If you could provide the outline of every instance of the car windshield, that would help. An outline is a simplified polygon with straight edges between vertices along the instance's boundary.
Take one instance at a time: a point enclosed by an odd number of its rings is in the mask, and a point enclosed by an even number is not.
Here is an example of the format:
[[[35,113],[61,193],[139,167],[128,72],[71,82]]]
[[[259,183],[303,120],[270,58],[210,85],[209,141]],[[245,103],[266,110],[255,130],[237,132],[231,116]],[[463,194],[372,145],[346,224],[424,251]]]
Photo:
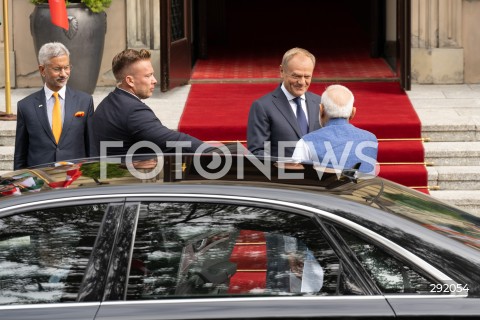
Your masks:
[[[435,232],[443,234],[451,238],[461,242],[480,251],[480,217],[479,217],[443,203],[422,193],[379,179],[363,180],[354,186],[349,185],[342,188],[341,197],[346,198],[381,209],[412,220]]]

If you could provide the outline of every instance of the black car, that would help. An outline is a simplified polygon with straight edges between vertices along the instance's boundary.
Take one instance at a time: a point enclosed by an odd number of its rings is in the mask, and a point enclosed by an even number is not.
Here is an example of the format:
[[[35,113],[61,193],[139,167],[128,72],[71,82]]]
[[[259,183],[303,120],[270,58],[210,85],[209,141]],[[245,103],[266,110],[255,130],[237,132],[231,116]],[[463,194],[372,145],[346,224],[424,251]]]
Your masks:
[[[324,170],[315,166],[241,156],[223,157],[216,155],[164,155],[149,159],[118,158],[69,162],[17,171],[2,176],[0,185],[0,319],[271,319],[276,318],[333,319],[440,318],[445,319],[480,318],[480,218],[440,202],[427,195],[376,177],[361,177],[355,169],[340,172]]]

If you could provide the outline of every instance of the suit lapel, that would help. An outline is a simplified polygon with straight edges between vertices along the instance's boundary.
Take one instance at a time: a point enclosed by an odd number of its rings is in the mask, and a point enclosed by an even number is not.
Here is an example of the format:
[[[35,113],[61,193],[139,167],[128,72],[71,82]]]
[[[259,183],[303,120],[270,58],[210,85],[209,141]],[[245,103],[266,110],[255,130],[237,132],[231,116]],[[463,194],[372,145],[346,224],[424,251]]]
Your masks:
[[[309,132],[315,131],[315,124],[318,119],[314,119],[317,118],[319,113],[316,111],[319,110],[319,105],[314,105],[317,103],[314,101],[312,101],[312,97],[309,96],[308,92],[306,92],[305,96],[308,116],[309,128]]]
[[[48,119],[47,110],[47,105],[45,97],[45,92],[43,88],[42,90],[38,91],[35,97],[35,102],[34,106],[37,117],[41,124],[48,137],[55,143],[55,139],[52,132],[51,126]]]
[[[287,99],[280,86],[273,92],[273,102],[276,107],[285,118],[295,131],[297,133],[298,137],[302,137],[301,131],[298,124],[297,120],[289,102]]]
[[[67,135],[74,117],[75,107],[75,93],[67,87],[66,90],[64,108],[64,119],[63,124],[62,131],[59,142],[60,142],[66,138],[63,138]]]

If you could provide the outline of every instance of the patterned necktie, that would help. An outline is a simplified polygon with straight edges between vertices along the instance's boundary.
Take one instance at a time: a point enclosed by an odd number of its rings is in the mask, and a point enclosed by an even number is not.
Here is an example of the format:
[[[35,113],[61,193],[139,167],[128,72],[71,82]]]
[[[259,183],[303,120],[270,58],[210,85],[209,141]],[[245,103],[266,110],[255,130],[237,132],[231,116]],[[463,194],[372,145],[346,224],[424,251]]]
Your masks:
[[[59,100],[58,92],[54,92],[53,95],[55,99],[52,115],[52,131],[55,138],[57,144],[58,144],[62,130],[61,109],[60,98]]]
[[[297,117],[297,121],[299,125],[300,129],[302,133],[302,136],[307,134],[309,128],[305,113],[304,112],[301,105],[301,98],[299,97],[295,97],[293,100],[297,106],[297,111],[296,113]]]

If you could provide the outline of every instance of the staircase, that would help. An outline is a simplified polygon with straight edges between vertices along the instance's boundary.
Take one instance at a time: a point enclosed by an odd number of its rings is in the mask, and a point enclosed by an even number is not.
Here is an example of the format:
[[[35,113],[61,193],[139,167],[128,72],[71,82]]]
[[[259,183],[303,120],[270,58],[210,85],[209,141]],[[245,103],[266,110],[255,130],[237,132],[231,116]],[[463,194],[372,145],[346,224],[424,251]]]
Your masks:
[[[446,202],[457,206],[464,210],[480,216],[480,86],[476,85],[413,85],[412,90],[407,93],[422,123],[422,136],[430,141],[424,143],[425,155],[425,162],[433,164],[427,167],[430,192],[432,196]]]
[[[476,214],[480,216],[480,140],[467,142],[444,141],[438,142],[433,141],[425,144],[426,161],[434,164],[433,166],[427,167],[429,180],[429,186],[437,187],[439,190],[431,190],[430,194],[437,198],[460,207],[465,210]]]
[[[0,173],[3,172],[13,170],[13,158],[15,141],[15,137],[16,121],[0,121]]]

